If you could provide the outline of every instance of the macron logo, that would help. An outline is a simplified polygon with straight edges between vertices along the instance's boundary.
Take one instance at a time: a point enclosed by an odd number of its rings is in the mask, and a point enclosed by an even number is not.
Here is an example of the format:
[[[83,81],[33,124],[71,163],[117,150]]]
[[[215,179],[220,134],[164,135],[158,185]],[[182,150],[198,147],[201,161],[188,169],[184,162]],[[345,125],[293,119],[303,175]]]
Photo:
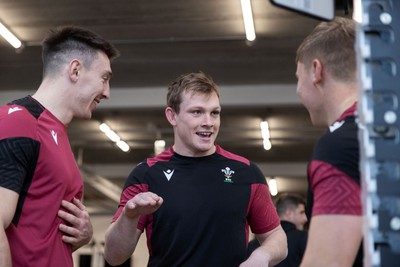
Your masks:
[[[338,122],[340,121],[338,121],[333,124],[334,125],[329,126],[330,132],[333,132],[339,128],[343,125],[345,121],[344,120],[342,121]]]
[[[166,170],[168,171],[163,171],[164,174],[168,181],[170,180],[174,172],[174,170],[170,171],[172,170]]]
[[[9,108],[8,113],[9,114],[10,114],[17,111],[21,111],[22,109],[18,107],[11,107],[13,108]]]
[[[57,134],[54,130],[51,130],[50,132],[56,144],[58,145]]]

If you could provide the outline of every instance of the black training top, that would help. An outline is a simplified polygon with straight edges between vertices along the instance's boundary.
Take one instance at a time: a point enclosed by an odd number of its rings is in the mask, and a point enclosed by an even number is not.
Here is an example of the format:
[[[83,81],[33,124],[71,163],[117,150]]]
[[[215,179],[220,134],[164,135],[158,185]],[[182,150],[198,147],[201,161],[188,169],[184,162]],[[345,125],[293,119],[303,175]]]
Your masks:
[[[172,147],[156,157],[143,162],[134,169],[127,180],[121,199],[120,206],[113,220],[117,219],[127,201],[139,192],[150,191],[156,193],[164,199],[162,206],[154,214],[141,217],[137,227],[142,231],[146,229],[147,242],[150,255],[148,266],[186,266],[229,267],[238,266],[246,259],[249,225],[255,234],[265,233],[279,226],[280,222],[270,196],[265,177],[256,166],[246,159],[228,152],[217,146],[216,152],[212,155],[204,157],[185,157],[174,153]]]

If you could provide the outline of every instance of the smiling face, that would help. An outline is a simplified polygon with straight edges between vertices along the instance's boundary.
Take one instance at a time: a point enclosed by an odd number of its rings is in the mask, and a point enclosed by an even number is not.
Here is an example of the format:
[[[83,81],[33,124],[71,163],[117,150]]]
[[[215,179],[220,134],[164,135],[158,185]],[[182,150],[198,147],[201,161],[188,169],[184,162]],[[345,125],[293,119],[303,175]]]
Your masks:
[[[102,99],[108,99],[110,95],[110,86],[109,81],[112,75],[109,58],[102,52],[98,52],[98,55],[89,66],[85,67],[82,64],[78,71],[78,79],[76,84],[74,107],[74,117],[85,119],[90,119],[93,112]]]
[[[175,137],[174,144],[174,151],[183,156],[198,157],[210,155],[215,152],[215,147],[214,143],[219,131],[220,123],[220,114],[221,110],[220,101],[218,96],[214,91],[210,94],[195,93],[184,91],[182,94],[182,100],[179,113],[177,113],[170,107],[166,107],[166,117],[174,128],[174,133]]]

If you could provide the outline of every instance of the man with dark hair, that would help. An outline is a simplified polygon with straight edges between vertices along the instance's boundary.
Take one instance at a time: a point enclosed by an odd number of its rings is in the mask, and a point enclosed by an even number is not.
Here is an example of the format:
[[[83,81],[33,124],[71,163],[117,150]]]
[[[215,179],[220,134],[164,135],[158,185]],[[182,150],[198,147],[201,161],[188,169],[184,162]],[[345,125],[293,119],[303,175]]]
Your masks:
[[[275,205],[280,219],[281,225],[287,236],[288,250],[288,254],[286,258],[275,266],[284,267],[298,267],[300,264],[306,248],[307,240],[307,233],[304,229],[307,219],[305,212],[305,200],[299,195],[286,193],[279,196]],[[248,253],[251,253],[260,246],[258,240],[254,239],[249,242]]]
[[[312,122],[315,126],[327,128],[327,132],[319,139],[315,146],[311,161],[308,166],[309,192],[307,202],[308,215],[310,219],[309,233],[306,251],[301,265],[302,267],[317,266],[362,266],[362,213],[359,162],[358,128],[355,115],[358,96],[358,89],[356,71],[355,38],[355,22],[350,19],[338,17],[332,21],[320,23],[298,48],[296,60],[297,64],[297,93],[309,113]]]
[[[303,230],[307,221],[307,217],[305,213],[305,200],[301,197],[297,195],[293,194],[283,194],[277,199],[276,204],[277,211],[281,221],[281,225],[285,232],[287,236],[288,248],[288,256],[280,263],[275,266],[284,267],[298,267],[300,264],[306,248],[307,240],[307,232]]]
[[[214,143],[219,131],[221,111],[219,89],[210,77],[200,72],[180,76],[168,86],[167,103],[165,114],[174,131],[174,144],[167,150],[155,157],[141,162],[129,175],[122,193],[120,205],[106,234],[104,255],[106,260],[113,265],[121,264],[133,254],[142,231],[146,230],[148,247],[150,255],[148,266],[166,267],[181,266],[225,266],[230,267],[273,266],[284,258],[287,252],[286,237],[280,225],[278,217],[270,196],[265,178],[257,166],[247,159],[229,152]],[[249,229],[249,225],[262,245],[246,260],[246,251]]]
[[[43,79],[37,91],[32,95],[14,101],[0,108],[0,223],[0,266],[5,267],[17,266],[50,267],[73,267],[72,252],[90,241],[93,231],[88,212],[82,203],[83,191],[83,182],[68,140],[66,127],[74,117],[87,119],[91,118],[92,112],[102,99],[109,98],[109,82],[112,73],[109,61],[118,56],[118,52],[110,43],[91,31],[77,27],[69,26],[59,28],[51,32],[43,41]]]

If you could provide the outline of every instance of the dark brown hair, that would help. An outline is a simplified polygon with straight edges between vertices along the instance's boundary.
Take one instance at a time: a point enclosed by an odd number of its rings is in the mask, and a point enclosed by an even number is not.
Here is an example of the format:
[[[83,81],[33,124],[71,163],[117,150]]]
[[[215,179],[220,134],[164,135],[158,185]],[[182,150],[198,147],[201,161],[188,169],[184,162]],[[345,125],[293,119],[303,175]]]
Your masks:
[[[91,30],[75,26],[64,26],[51,30],[42,42],[43,77],[51,73],[57,72],[62,65],[71,59],[71,57],[78,57],[82,59],[86,67],[89,67],[90,65],[96,57],[98,51],[104,52],[108,57],[111,60],[119,56],[119,52],[113,45]]]
[[[301,204],[306,205],[305,199],[300,196],[300,195],[287,193],[282,195],[277,199],[276,204],[276,209],[279,216],[281,216],[285,213],[288,208],[294,210]]]

